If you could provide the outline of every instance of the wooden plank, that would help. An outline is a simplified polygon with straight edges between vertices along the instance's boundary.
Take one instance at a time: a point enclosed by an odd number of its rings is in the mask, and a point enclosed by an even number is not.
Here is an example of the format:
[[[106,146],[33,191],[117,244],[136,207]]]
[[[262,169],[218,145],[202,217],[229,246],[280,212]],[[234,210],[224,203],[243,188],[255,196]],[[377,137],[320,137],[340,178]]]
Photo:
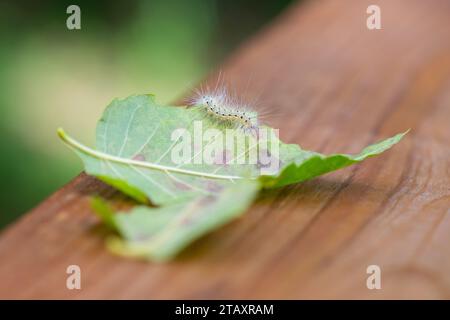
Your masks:
[[[108,253],[103,246],[103,230],[89,208],[88,197],[98,193],[126,206],[131,204],[124,196],[83,173],[0,235],[0,298],[374,298],[450,298],[450,129],[450,2],[413,0],[377,1],[348,0],[344,1],[308,1],[294,6],[261,34],[252,39],[225,63],[222,69],[227,78],[238,90],[251,97],[259,95],[261,103],[278,112],[279,116],[268,120],[271,125],[280,128],[283,139],[320,152],[356,152],[366,144],[410,128],[411,132],[399,145],[380,157],[309,182],[265,193],[242,218],[198,241],[172,263],[156,264],[121,259]],[[380,5],[382,12],[382,30],[370,31],[366,28],[366,7],[371,4]],[[82,271],[82,290],[66,290],[66,266],[78,264]],[[382,290],[368,290],[366,286],[366,267],[373,264],[380,265],[382,272]]]

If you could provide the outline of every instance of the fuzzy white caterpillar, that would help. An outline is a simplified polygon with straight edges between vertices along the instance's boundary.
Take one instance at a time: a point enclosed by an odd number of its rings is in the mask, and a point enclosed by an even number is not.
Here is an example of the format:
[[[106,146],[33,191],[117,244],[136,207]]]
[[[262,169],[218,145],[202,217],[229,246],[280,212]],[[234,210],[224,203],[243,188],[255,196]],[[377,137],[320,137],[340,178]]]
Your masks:
[[[190,106],[198,106],[202,107],[206,114],[206,115],[223,124],[229,125],[235,128],[240,128],[246,133],[257,133],[258,125],[258,116],[257,112],[250,110],[248,106],[231,97],[228,94],[226,89],[218,89],[212,92],[207,92],[201,91],[197,92],[195,97],[190,101]]]

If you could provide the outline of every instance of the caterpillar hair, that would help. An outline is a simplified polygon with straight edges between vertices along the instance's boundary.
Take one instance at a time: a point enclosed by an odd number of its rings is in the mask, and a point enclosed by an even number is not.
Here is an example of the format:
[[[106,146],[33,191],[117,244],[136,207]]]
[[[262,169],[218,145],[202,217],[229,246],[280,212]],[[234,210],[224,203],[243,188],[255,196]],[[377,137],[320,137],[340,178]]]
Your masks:
[[[246,133],[257,133],[259,125],[258,120],[258,113],[250,109],[248,105],[240,101],[236,98],[230,95],[225,87],[219,87],[212,91],[200,89],[190,101],[189,106],[200,106],[207,116],[222,124],[225,124],[232,127],[241,129]]]

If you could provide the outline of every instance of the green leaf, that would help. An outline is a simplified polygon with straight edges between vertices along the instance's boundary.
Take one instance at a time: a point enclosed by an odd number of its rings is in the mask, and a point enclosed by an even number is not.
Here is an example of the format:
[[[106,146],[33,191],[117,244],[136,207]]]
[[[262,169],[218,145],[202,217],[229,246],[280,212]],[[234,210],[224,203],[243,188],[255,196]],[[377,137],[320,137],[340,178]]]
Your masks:
[[[172,153],[178,141],[171,134],[178,129],[183,128],[195,137],[197,120],[201,120],[202,129],[217,129],[219,133],[224,133],[228,127],[206,117],[199,107],[194,108],[159,106],[152,95],[135,95],[122,100],[115,99],[106,109],[97,126],[96,150],[85,146],[66,134],[62,129],[58,129],[58,135],[82,159],[87,173],[95,176],[144,204],[149,200],[159,208],[137,206],[128,214],[117,214],[100,199],[96,199],[91,203],[95,211],[106,224],[120,233],[121,237],[108,241],[108,248],[122,255],[144,257],[150,259],[163,260],[172,257],[195,239],[229,221],[246,210],[260,188],[278,187],[300,182],[345,167],[381,153],[400,141],[406,132],[367,147],[357,155],[336,154],[327,156],[315,152],[303,150],[297,145],[283,143],[276,138],[270,141],[270,145],[265,145],[266,139],[238,132],[237,137],[247,139],[245,144],[236,146],[232,151],[233,160],[249,154],[251,150],[273,150],[272,146],[278,146],[279,153],[269,155],[279,165],[278,170],[269,174],[261,174],[262,162],[238,164],[234,163],[213,162],[209,164],[195,163],[194,159],[210,146],[219,146],[219,158],[227,154],[228,150],[214,137],[207,143],[198,145],[194,144],[191,161],[174,164]],[[275,131],[271,128],[267,128],[272,135]]]
[[[245,179],[249,177],[257,177],[259,170],[257,165],[243,164],[224,165],[220,164],[196,164],[192,161],[175,165],[171,158],[171,152],[178,141],[171,138],[172,133],[177,129],[183,128],[195,135],[193,124],[195,120],[201,120],[203,130],[212,128],[217,129],[217,124],[205,117],[203,112],[197,108],[169,107],[156,104],[152,95],[140,95],[127,98],[123,100],[114,100],[106,109],[97,126],[96,150],[86,147],[66,134],[62,129],[58,129],[58,136],[80,156],[84,163],[86,172],[117,188],[140,202],[144,202],[148,196],[154,204],[161,205],[196,198],[199,194],[208,195],[213,195],[238,180]],[[254,140],[243,146],[236,146],[236,158],[248,152],[248,147],[256,145],[256,139],[241,132],[240,136]],[[192,151],[192,158],[202,155],[201,149]],[[213,146],[220,141],[213,140],[209,145]],[[221,127],[219,132],[223,132],[227,128]]]
[[[179,251],[204,234],[221,226],[242,214],[250,205],[255,197],[260,186],[255,180],[242,180],[214,195],[200,196],[192,200],[156,208],[152,208],[145,206],[137,206],[127,213],[121,212],[115,214],[111,208],[98,198],[93,199],[92,204],[100,218],[108,225],[118,231],[121,237],[112,237],[107,240],[107,244],[110,250],[119,255],[142,258],[161,261],[169,259],[176,255]]]
[[[97,126],[97,150],[88,148],[67,135],[62,129],[57,130],[59,135],[83,160],[86,172],[121,190],[140,202],[145,202],[149,197],[156,206],[196,198],[199,194],[212,195],[231,185],[235,180],[259,178],[264,187],[278,187],[303,181],[350,165],[385,151],[401,140],[406,132],[367,147],[358,155],[337,154],[326,156],[315,152],[303,150],[298,145],[281,143],[277,138],[274,143],[279,144],[279,170],[269,175],[260,175],[258,164],[196,164],[191,162],[175,165],[171,158],[171,152],[177,142],[170,137],[176,129],[184,128],[195,137],[194,121],[200,119],[204,130],[214,128],[223,133],[226,128],[217,126],[215,122],[205,117],[203,112],[197,108],[159,106],[151,95],[139,95],[120,100],[114,100],[106,109]],[[251,141],[240,149],[234,151],[234,158],[247,154],[251,148],[260,146],[254,137],[240,133]],[[192,158],[201,154],[206,144],[192,152]],[[221,151],[226,152],[224,145]]]
[[[332,171],[337,170],[362,161],[367,158],[375,156],[390,148],[401,140],[410,130],[396,135],[392,137],[371,145],[365,148],[358,155],[337,154],[326,156],[318,153],[302,150],[298,145],[285,145],[284,153],[285,158],[289,158],[289,162],[284,166],[278,175],[270,176],[261,176],[260,180],[266,188],[273,187],[279,187],[304,181]]]

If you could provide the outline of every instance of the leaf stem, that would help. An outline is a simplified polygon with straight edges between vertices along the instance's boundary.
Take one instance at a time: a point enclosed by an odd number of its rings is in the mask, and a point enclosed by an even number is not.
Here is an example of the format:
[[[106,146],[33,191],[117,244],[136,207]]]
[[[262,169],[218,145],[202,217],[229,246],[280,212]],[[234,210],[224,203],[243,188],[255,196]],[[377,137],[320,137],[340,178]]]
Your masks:
[[[157,170],[164,171],[168,171],[187,175],[198,176],[215,179],[227,180],[242,179],[247,179],[241,176],[220,175],[220,174],[207,173],[191,170],[184,169],[146,162],[123,158],[112,155],[99,151],[90,148],[85,146],[69,136],[65,132],[62,128],[58,128],[57,133],[60,138],[67,144],[71,147],[81,152],[93,157],[100,159],[107,160],[113,162],[118,163]]]

